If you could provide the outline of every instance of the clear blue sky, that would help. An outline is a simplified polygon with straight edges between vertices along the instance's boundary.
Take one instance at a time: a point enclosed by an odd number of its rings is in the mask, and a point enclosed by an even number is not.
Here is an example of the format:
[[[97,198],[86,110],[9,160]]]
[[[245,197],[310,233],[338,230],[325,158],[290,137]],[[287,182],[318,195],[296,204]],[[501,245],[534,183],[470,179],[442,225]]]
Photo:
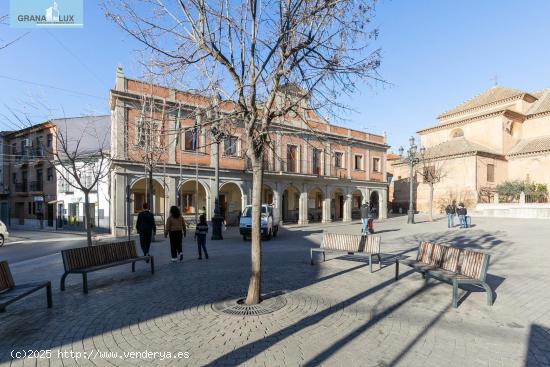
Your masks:
[[[382,49],[383,56],[381,74],[391,85],[363,85],[349,103],[357,111],[347,116],[347,126],[377,133],[387,131],[389,142],[395,151],[400,144],[406,144],[408,137],[420,128],[434,124],[438,114],[483,91],[493,84],[492,78],[497,74],[499,84],[528,91],[533,91],[550,87],[550,1],[543,0],[529,1],[437,1],[383,0],[378,3],[375,23],[380,27],[380,37],[377,43]],[[137,77],[143,73],[134,50],[140,47],[104,17],[98,1],[85,0],[84,29],[32,30],[20,41],[8,48],[0,51],[0,113],[5,114],[25,112],[34,122],[40,122],[47,117],[56,117],[108,112],[108,91],[113,85],[117,63],[123,65],[126,75]],[[0,40],[7,41],[27,31],[0,25]],[[3,77],[13,78],[67,90],[71,92],[10,80]],[[0,14],[8,14],[8,0],[0,2]],[[0,118],[0,129],[11,129],[15,126]]]

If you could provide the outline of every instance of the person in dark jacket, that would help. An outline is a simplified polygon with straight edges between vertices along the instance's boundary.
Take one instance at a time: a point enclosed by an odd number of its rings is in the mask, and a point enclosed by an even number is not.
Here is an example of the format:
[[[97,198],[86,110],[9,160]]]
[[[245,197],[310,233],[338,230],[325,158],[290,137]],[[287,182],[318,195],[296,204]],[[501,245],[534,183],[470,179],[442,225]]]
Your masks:
[[[460,203],[457,210],[457,213],[459,217],[460,223],[460,228],[467,228],[466,216],[467,214],[467,209],[465,208],[463,203]]]
[[[152,239],[153,232],[156,231],[156,226],[154,216],[149,210],[149,206],[146,202],[143,205],[143,211],[139,213],[137,218],[136,229],[139,235],[140,239],[140,243],[144,256],[148,256]]]
[[[201,260],[202,258],[202,251],[204,251],[205,257],[207,259],[209,258],[206,247],[206,238],[208,231],[208,225],[206,221],[206,215],[201,215],[199,219],[199,223],[197,224],[195,234],[195,238],[197,242],[199,255],[198,259]]]
[[[370,215],[369,204],[368,202],[364,202],[361,207],[360,210],[362,227],[361,228],[361,234],[366,236],[367,232],[367,228],[369,216]]]
[[[446,215],[447,213],[448,223],[448,228],[450,228],[454,227],[454,217],[456,213],[456,208],[453,201],[453,204],[448,204],[446,208],[445,209]]]

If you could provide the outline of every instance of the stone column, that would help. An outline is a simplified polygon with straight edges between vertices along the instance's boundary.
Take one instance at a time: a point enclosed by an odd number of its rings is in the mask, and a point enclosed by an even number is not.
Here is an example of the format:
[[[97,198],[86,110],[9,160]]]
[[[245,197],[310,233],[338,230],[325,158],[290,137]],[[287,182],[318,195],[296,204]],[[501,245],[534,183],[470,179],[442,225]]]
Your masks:
[[[387,217],[387,189],[383,189],[385,190],[378,190],[379,196],[379,206],[378,211],[379,215],[379,219],[386,219]]]
[[[353,219],[351,218],[352,210],[352,195],[352,193],[345,194],[343,213],[343,221],[345,222],[349,222]]]
[[[281,211],[282,205],[281,194],[279,189],[279,185],[277,184],[272,188],[273,192],[273,204],[274,216],[278,216],[280,224],[281,222],[282,224],[282,215]]]
[[[308,195],[307,190],[306,192],[302,192],[300,193],[299,202],[299,215],[298,224],[307,224],[308,222],[308,215],[307,207]]]
[[[325,197],[322,204],[322,223],[328,223],[332,221],[331,216],[331,198],[329,197]]]

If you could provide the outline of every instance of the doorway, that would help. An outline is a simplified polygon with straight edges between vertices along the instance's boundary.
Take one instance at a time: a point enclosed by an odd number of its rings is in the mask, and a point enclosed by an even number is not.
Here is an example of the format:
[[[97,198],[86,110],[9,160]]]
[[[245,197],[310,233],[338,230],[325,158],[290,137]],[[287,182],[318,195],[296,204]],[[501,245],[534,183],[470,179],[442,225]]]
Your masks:
[[[54,204],[48,204],[47,213],[47,226],[52,227],[53,227],[54,223]]]

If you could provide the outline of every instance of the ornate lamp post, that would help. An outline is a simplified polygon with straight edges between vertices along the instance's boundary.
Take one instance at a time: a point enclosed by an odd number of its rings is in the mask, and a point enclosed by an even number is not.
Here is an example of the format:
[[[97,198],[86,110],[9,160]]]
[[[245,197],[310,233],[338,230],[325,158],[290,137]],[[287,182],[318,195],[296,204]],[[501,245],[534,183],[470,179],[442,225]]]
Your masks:
[[[420,159],[417,155],[417,146],[415,143],[415,139],[411,136],[410,140],[409,138],[410,146],[407,152],[407,157],[403,156],[404,150],[402,146],[399,149],[399,154],[401,158],[408,164],[410,169],[409,180],[409,197],[408,224],[414,224],[414,217],[413,194],[413,186],[414,166],[420,162]],[[420,155],[423,156],[426,149],[422,147],[420,150]]]

